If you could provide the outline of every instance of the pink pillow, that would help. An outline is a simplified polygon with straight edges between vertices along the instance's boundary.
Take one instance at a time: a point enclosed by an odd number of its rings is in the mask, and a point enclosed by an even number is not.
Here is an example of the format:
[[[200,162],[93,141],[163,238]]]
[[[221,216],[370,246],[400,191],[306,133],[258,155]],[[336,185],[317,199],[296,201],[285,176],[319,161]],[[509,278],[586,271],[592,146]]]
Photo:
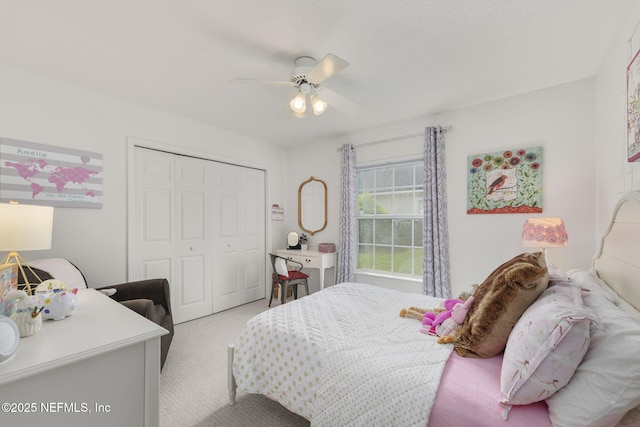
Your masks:
[[[590,338],[590,322],[598,319],[589,308],[584,307],[581,294],[581,288],[568,282],[561,282],[550,287],[526,310],[513,329],[509,337],[504,355],[501,373],[501,398],[500,402],[505,409],[503,418],[506,418],[511,405],[522,405],[544,400],[568,383],[589,348]]]

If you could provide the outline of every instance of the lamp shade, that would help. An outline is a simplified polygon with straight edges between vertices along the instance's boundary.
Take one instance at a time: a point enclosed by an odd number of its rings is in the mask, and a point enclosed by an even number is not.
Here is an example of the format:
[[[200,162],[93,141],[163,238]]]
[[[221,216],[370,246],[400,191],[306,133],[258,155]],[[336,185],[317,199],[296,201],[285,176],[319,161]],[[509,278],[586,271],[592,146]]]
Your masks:
[[[521,235],[524,247],[548,248],[553,247],[567,247],[568,237],[563,220],[559,218],[530,218],[525,221]]]
[[[52,240],[53,214],[53,207],[28,205],[5,203],[0,203],[0,251],[20,251],[50,249]]]

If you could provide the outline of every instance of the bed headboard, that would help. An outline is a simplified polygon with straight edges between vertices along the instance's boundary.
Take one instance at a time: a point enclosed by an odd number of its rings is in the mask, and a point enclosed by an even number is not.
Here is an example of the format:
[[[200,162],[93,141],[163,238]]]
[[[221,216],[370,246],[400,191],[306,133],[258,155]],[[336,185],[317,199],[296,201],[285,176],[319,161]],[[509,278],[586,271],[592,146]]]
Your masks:
[[[599,251],[593,260],[593,266],[599,277],[603,280],[623,299],[640,311],[640,191],[634,191],[626,194],[621,198],[614,210],[609,227],[603,235]]]

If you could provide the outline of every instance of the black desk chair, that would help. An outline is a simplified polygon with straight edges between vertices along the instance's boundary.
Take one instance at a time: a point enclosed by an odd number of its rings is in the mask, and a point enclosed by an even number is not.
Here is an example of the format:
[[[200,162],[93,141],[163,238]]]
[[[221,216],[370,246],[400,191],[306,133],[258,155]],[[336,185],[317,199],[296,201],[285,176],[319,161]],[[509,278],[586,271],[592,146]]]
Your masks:
[[[301,272],[303,265],[295,261],[289,260],[274,254],[269,254],[271,259],[272,271],[272,282],[271,295],[269,303],[270,308],[273,299],[275,286],[279,285],[280,289],[280,296],[281,304],[285,303],[288,287],[293,286],[292,291],[293,291],[294,299],[297,299],[297,287],[300,285],[304,285],[307,295],[309,295],[309,291],[307,279],[308,275],[302,272]],[[288,269],[287,263],[297,264],[297,268],[293,270]]]

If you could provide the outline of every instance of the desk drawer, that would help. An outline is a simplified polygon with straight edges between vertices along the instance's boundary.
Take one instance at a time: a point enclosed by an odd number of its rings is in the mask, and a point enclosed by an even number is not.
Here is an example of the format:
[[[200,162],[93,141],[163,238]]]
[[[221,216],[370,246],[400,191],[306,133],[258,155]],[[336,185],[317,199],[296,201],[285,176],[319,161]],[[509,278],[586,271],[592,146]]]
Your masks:
[[[293,261],[301,263],[303,266],[303,268],[321,268],[321,258],[317,257],[298,255],[293,256],[287,255],[284,257]]]

